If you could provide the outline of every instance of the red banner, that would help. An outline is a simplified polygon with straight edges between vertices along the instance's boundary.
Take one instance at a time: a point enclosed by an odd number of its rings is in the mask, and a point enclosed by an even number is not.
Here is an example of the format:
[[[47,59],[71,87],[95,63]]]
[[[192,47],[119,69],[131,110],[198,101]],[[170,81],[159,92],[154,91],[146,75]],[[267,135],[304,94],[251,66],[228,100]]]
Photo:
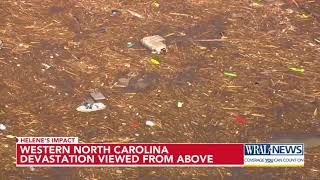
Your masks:
[[[17,143],[16,150],[17,155],[16,165],[19,166],[94,166],[101,166],[243,166],[244,162],[244,144],[25,144]]]

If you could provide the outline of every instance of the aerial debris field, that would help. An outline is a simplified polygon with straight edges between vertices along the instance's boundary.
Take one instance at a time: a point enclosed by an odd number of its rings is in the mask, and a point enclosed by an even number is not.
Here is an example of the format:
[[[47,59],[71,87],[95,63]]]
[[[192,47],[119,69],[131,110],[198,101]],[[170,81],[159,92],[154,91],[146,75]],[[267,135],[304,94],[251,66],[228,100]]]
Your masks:
[[[36,0],[30,1],[0,0],[0,130],[1,156],[0,177],[12,179],[125,179],[246,179],[259,177],[263,179],[317,179],[320,175],[320,114],[320,1],[294,0],[244,0],[234,1],[212,0],[133,0],[76,0]],[[182,168],[175,167],[157,168],[153,167],[105,168],[15,168],[15,140],[17,136],[31,137],[60,136],[79,137],[80,142],[93,143],[238,143],[283,142],[305,143],[305,168]],[[154,53],[140,42],[142,38],[155,35],[162,36],[168,52]],[[76,109],[85,102],[98,102],[97,111],[81,112]]]

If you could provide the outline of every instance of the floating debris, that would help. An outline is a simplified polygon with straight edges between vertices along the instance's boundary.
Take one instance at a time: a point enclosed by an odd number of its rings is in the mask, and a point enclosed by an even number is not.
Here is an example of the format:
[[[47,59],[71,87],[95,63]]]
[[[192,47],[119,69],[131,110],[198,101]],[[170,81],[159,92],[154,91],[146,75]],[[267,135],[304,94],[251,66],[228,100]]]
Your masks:
[[[140,126],[139,122],[135,122],[137,121],[133,122],[130,126],[133,128],[139,128]]]
[[[302,68],[295,68],[293,67],[288,69],[292,70],[291,71],[303,73],[305,70]]]
[[[30,167],[30,168],[31,171],[35,171],[36,170],[35,167]]]
[[[262,5],[257,2],[254,2],[249,5],[251,7],[262,7],[264,5]]]
[[[5,114],[5,111],[1,109],[0,110],[0,116]]]
[[[8,135],[5,137],[9,138],[13,139],[11,138],[15,138],[17,137],[12,135]]]
[[[128,48],[133,48],[134,47],[134,43],[130,42],[128,42],[127,45]]]
[[[160,65],[160,63],[157,59],[153,58],[152,57],[151,62],[152,64],[156,65]]]
[[[286,11],[285,9],[286,13],[291,14],[294,12],[292,9],[286,9]]]
[[[177,105],[177,107],[181,108],[182,107],[184,103],[182,102],[178,102]]]
[[[122,11],[116,8],[112,8],[111,10],[112,14],[120,14],[121,12]]]
[[[145,122],[146,125],[152,127],[156,125],[157,124],[152,121],[149,121],[149,120]]]
[[[226,41],[224,39],[227,37],[222,38],[221,36],[221,39],[205,39],[195,40],[193,41],[202,42],[215,42]]]
[[[101,33],[106,33],[108,29],[107,27],[102,27],[98,29],[98,32]]]
[[[42,63],[42,67],[43,65],[46,71],[48,69],[51,68],[51,66],[45,63]]]
[[[102,103],[85,103],[83,104],[76,109],[77,111],[82,112],[92,112],[102,110],[106,108],[106,106]]]
[[[84,104],[85,103],[91,104],[95,103],[95,101],[92,97],[89,97],[85,98]]]
[[[127,11],[132,15],[141,19],[145,19],[143,18],[145,17],[136,12],[129,10]]]
[[[1,39],[0,41],[0,51],[2,49],[3,45],[3,43]]]
[[[239,115],[234,115],[235,120],[242,124],[246,124],[246,119],[244,118]]]
[[[299,7],[299,4],[295,1],[297,0],[287,0],[289,5],[293,4],[297,6],[296,7],[300,8]]]
[[[151,5],[156,8],[159,8],[160,6],[160,4],[156,1],[154,1]]]
[[[224,75],[232,77],[237,77],[237,74],[234,72],[226,71],[225,70]]]
[[[104,100],[107,98],[99,91],[93,91],[95,92],[91,92],[90,95],[93,99],[97,101],[100,100]]]
[[[122,172],[122,170],[116,170],[116,173],[121,174]]]
[[[167,48],[165,43],[165,39],[162,37],[158,35],[156,35],[154,36],[143,37],[145,38],[141,39],[141,42],[143,45],[153,51],[151,52],[159,54],[167,52]]]
[[[130,79],[128,78],[120,78],[119,77],[118,82],[117,81],[114,85],[114,87],[121,87],[122,88],[130,86],[129,85]]]
[[[303,13],[299,15],[302,19],[307,19],[311,18],[311,14],[309,14]]]
[[[4,124],[0,124],[0,130],[6,130],[6,126]]]
[[[319,45],[320,43],[320,37],[316,38],[313,40],[316,41]],[[0,47],[0,49],[1,49],[1,48]]]

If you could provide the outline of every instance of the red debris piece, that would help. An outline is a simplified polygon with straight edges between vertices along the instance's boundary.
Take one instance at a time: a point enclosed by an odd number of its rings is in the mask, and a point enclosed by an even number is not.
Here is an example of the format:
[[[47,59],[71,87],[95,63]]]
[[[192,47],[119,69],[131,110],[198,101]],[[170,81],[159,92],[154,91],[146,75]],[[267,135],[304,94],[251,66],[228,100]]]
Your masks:
[[[136,121],[132,123],[131,126],[133,128],[139,128],[140,126],[139,122]]]
[[[246,119],[244,118],[239,115],[234,115],[235,120],[242,124],[246,124]]]
[[[295,3],[291,0],[287,0],[287,4],[291,5]]]
[[[296,0],[287,0],[287,2],[289,5],[293,5],[293,4],[297,6],[298,8],[299,6],[299,5]]]

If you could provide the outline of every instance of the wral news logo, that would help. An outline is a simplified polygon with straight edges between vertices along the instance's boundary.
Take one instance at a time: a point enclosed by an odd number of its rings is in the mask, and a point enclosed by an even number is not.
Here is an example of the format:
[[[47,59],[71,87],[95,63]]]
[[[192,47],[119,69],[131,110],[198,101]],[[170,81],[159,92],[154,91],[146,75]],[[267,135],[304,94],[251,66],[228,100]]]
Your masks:
[[[304,145],[302,144],[245,144],[245,155],[303,155],[304,153]]]
[[[245,144],[244,147],[244,162],[245,166],[304,166],[304,144]]]

